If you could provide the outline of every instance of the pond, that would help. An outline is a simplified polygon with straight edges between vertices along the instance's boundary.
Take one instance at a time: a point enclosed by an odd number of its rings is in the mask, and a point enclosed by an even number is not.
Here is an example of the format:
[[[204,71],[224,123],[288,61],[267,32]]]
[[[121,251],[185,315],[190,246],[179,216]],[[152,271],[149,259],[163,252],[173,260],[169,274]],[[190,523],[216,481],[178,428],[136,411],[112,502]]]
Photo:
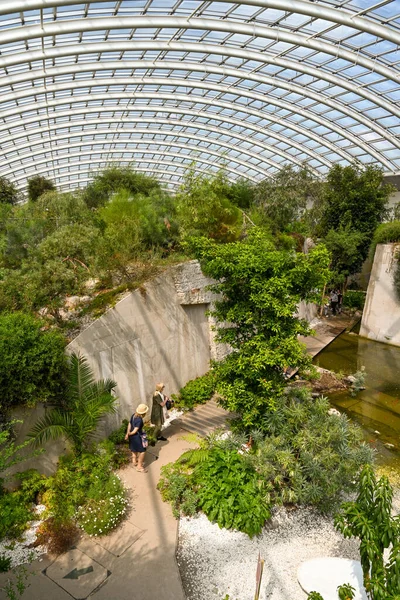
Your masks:
[[[352,397],[348,391],[333,393],[329,395],[331,402],[361,424],[368,433],[371,441],[378,441],[380,453],[386,454],[384,449],[393,446],[395,450],[400,450],[400,348],[359,337],[355,332],[345,332],[338,337],[314,358],[314,363],[322,367],[338,373],[351,374],[365,366],[366,377],[365,382],[366,389],[358,393],[356,397]]]

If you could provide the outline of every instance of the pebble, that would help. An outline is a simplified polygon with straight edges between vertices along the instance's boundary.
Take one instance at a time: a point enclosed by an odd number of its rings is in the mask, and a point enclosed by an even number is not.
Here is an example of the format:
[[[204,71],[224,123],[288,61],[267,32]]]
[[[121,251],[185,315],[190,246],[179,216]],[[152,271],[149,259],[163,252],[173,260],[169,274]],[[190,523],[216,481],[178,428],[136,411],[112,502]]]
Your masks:
[[[265,527],[260,535],[251,539],[244,533],[219,528],[217,524],[213,524],[202,514],[193,518],[181,518],[179,528],[179,541],[177,558],[181,573],[187,600],[221,600],[229,593],[229,600],[254,600],[257,561],[259,553],[265,562],[261,587],[260,600],[306,600],[307,596],[300,587],[297,581],[297,570],[301,563],[311,558],[330,556],[359,559],[358,540],[346,540],[334,529],[332,517],[321,516],[315,509],[304,508],[288,511],[283,507],[274,512],[273,518]]]

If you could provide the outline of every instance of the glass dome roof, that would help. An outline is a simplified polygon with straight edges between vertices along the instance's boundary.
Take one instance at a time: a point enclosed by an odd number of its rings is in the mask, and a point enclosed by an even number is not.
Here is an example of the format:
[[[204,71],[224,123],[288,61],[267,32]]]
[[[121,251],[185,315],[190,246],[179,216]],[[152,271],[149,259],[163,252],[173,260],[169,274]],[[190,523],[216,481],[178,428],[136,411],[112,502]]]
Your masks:
[[[302,165],[305,161],[316,174],[324,175],[333,163],[379,164],[388,175],[400,175],[400,1],[336,0],[327,1],[287,0],[206,1],[192,0],[112,0],[78,3],[71,0],[1,0],[0,7],[0,172],[25,190],[27,178],[37,174],[51,178],[62,191],[86,185],[93,171],[112,163],[134,163],[136,170],[153,174],[171,189],[180,184],[184,172],[194,159],[198,170],[217,170],[224,165],[229,177],[258,181],[273,174],[285,164]]]

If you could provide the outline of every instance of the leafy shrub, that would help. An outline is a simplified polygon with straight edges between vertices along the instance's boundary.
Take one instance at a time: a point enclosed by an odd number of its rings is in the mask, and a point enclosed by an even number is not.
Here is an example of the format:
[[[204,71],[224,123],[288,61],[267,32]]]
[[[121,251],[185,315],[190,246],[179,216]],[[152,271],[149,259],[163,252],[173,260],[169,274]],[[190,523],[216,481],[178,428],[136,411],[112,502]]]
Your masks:
[[[196,468],[194,476],[198,489],[198,498],[199,506],[212,522],[217,522],[220,527],[231,528],[245,532],[251,537],[259,533],[265,522],[270,516],[269,508],[265,499],[265,492],[263,482],[254,470],[248,465],[237,451],[226,451],[216,448],[209,452],[207,460],[200,462]]]
[[[50,517],[39,526],[37,533],[37,538],[36,543],[39,545],[46,545],[50,553],[59,554],[67,551],[77,540],[79,536],[79,530],[73,519],[59,520],[54,517]]]
[[[99,443],[98,448],[106,452],[109,456],[110,461],[110,465],[112,469],[117,469],[122,468],[127,465],[131,463],[131,453],[127,444],[124,439],[122,443],[113,443],[110,439],[106,439]],[[125,431],[126,433],[126,426]]]
[[[351,290],[347,290],[343,297],[343,306],[352,309],[362,310],[364,307],[366,297],[366,293],[363,291]]]
[[[39,401],[53,400],[61,397],[65,386],[66,364],[66,358],[64,353],[65,341],[62,335],[56,331],[46,332],[42,331],[42,322],[30,315],[17,312],[12,314],[0,314],[0,410],[4,411],[13,406],[25,404],[32,407]]]
[[[389,243],[400,242],[400,221],[390,221],[392,222],[383,223],[378,226],[375,231],[371,245],[370,250],[370,256],[372,260],[374,256],[377,244],[382,244]]]
[[[162,469],[162,475],[158,487],[161,492],[163,500],[170,502],[176,517],[181,513],[191,516],[199,509],[203,510],[210,520],[217,523],[221,527],[236,529],[244,532],[251,536],[258,534],[271,514],[265,498],[265,490],[262,480],[238,452],[237,449],[229,450],[216,446],[208,449],[203,448],[186,452],[175,464],[168,465]]]
[[[161,477],[157,486],[161,494],[163,500],[170,503],[172,507],[172,511],[175,518],[179,518],[181,513],[187,516],[192,516],[197,512],[198,500],[196,493],[192,488],[192,479],[187,467],[179,462],[169,464],[161,468]]]
[[[21,501],[20,493],[16,492],[6,492],[0,496],[0,512],[1,516],[0,525],[0,540],[6,537],[12,539],[19,537],[26,528],[27,524],[32,518],[32,510],[27,504]]]
[[[175,401],[175,406],[189,409],[193,409],[198,404],[204,404],[211,398],[214,393],[215,387],[215,381],[213,373],[210,371],[204,375],[188,382],[180,391],[178,396],[172,394],[172,397]]]
[[[268,482],[268,488],[272,503],[293,502],[309,505],[316,505],[323,510],[331,510],[339,501],[343,492],[353,491],[355,485],[354,478],[364,465],[372,461],[372,451],[363,441],[363,434],[359,427],[351,423],[345,415],[328,414],[329,402],[325,397],[313,398],[309,390],[296,388],[290,391],[288,395],[283,397],[276,410],[265,414],[261,425],[267,437],[256,444],[254,452],[249,455],[249,459],[258,473]]]
[[[108,440],[109,440],[114,444],[123,444],[125,440],[125,436],[127,429],[129,421],[126,419],[124,419],[120,427],[114,431],[108,436]]]
[[[107,533],[121,521],[125,513],[126,503],[123,485],[117,476],[113,474],[112,469],[118,447],[111,442],[107,440],[97,446],[94,453],[85,453],[78,457],[73,455],[61,457],[57,471],[48,481],[47,490],[43,495],[43,501],[48,508],[50,514],[54,519],[56,536],[58,523],[68,523],[72,520],[76,520],[80,527],[93,536]]]
[[[87,534],[97,536],[106,534],[117,526],[125,516],[127,501],[125,497],[123,485],[116,476],[112,476],[108,483],[105,497],[101,498],[90,497],[84,506],[79,507],[77,513],[77,520],[80,526]]]
[[[147,435],[148,442],[150,446],[155,446],[156,442],[157,444],[156,428],[150,425],[152,424],[149,423],[145,423],[143,428]]]
[[[37,504],[40,497],[45,491],[47,488],[47,477],[35,469],[32,468],[22,472],[16,473],[15,476],[20,482],[20,486],[18,492],[22,500],[28,503],[33,501]]]

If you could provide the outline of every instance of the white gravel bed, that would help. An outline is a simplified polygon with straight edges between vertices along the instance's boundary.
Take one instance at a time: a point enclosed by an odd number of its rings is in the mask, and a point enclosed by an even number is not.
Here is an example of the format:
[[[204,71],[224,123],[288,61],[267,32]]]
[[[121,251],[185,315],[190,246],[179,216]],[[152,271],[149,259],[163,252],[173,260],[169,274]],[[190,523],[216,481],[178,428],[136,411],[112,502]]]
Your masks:
[[[335,531],[332,517],[323,517],[314,509],[302,508],[288,512],[284,509],[279,509],[272,520],[258,537],[251,539],[244,533],[229,531],[209,522],[205,514],[194,518],[181,518],[179,529],[179,541],[177,558],[186,594],[187,600],[222,600],[229,593],[229,600],[253,600],[255,591],[255,578],[259,551],[265,561],[260,600],[305,600],[307,596],[300,587],[297,581],[297,569],[303,561],[313,558],[333,556],[359,560],[358,540],[345,540],[342,535]]]
[[[36,541],[38,528],[42,522],[41,520],[29,522],[29,527],[23,534],[20,541],[4,539],[0,542],[0,556],[7,558],[11,558],[11,569],[21,564],[30,563],[47,552],[47,546],[42,546],[32,547],[32,544]],[[36,515],[39,517],[46,507],[43,505],[37,505],[35,511]]]

